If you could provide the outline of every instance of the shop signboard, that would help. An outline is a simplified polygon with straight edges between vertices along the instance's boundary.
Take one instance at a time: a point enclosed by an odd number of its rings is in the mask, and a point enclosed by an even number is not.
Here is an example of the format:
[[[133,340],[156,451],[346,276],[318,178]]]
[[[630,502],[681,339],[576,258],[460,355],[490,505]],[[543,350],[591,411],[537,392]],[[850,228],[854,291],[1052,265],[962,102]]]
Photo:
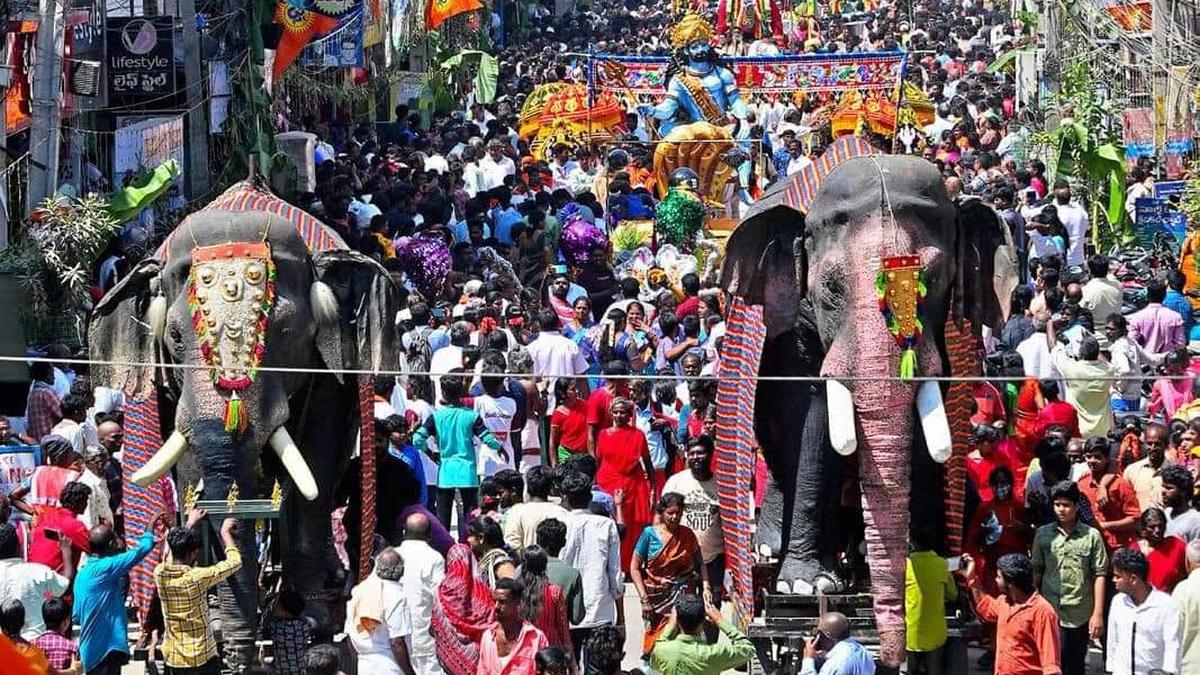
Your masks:
[[[168,159],[175,159],[180,166],[184,166],[184,127],[182,115],[151,117],[130,117],[119,119],[115,139],[113,162],[114,183],[121,185],[127,176],[137,176],[153,170]]]
[[[153,17],[108,18],[106,31],[109,95],[115,97],[147,99],[171,95],[175,90],[174,42],[174,16],[157,16]]]

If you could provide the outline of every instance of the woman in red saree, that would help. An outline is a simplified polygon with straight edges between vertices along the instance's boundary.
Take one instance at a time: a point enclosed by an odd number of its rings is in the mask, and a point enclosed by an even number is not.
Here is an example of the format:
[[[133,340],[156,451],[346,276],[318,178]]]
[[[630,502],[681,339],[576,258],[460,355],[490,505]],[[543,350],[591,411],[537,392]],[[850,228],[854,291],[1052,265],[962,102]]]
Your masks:
[[[1139,550],[1146,556],[1149,566],[1148,582],[1155,588],[1166,593],[1171,593],[1177,583],[1187,577],[1186,542],[1175,536],[1165,536],[1165,531],[1167,519],[1164,511],[1156,507],[1150,507],[1143,512],[1138,523],[1139,539],[1129,546]]]
[[[595,482],[598,487],[610,495],[623,490],[624,499],[620,507],[625,528],[621,544],[621,556],[622,570],[629,574],[634,545],[645,526],[651,523],[651,489],[654,473],[645,436],[642,431],[632,425],[633,404],[629,399],[621,397],[614,400],[610,407],[613,426],[600,432],[596,444],[596,457],[599,466]]]
[[[711,588],[697,539],[691,529],[680,524],[684,506],[684,497],[678,493],[668,492],[658,503],[659,523],[646,527],[642,530],[633,554],[630,576],[641,600],[644,625],[643,656],[647,657],[663,629],[667,624],[676,601],[683,593],[695,593],[697,581],[702,582],[704,597],[707,603],[712,603]]]
[[[484,631],[494,623],[494,607],[491,589],[479,574],[471,549],[466,544],[457,544],[449,550],[446,560],[445,577],[438,587],[431,620],[431,631],[435,641],[437,658],[447,675],[476,675],[479,657],[479,642]]]

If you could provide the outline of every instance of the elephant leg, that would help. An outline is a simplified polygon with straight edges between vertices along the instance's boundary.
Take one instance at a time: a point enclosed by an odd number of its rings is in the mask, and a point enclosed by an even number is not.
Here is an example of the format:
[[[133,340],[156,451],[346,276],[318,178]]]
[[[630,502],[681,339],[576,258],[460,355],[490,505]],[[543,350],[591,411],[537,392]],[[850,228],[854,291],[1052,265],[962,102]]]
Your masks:
[[[791,580],[793,592],[834,591],[841,585],[835,577],[838,528],[828,521],[836,514],[842,461],[829,445],[827,411],[824,398],[817,394],[813,385],[805,382],[807,406],[802,433],[794,446],[793,488],[785,523],[788,539],[780,572],[780,580]]]
[[[316,620],[319,628],[337,628],[330,624],[333,612],[321,602],[312,601],[323,596],[321,592],[335,581],[341,565],[333,549],[331,514],[334,508],[334,494],[346,468],[359,425],[357,402],[353,380],[343,387],[329,376],[318,376],[309,392],[301,394],[292,404],[299,448],[317,480],[319,496],[311,502],[292,489],[284,502],[282,517],[286,534],[285,572],[288,582],[309,600],[305,613]],[[357,542],[347,541],[347,547],[357,548]],[[360,478],[356,475],[344,478],[357,482]],[[327,411],[318,416],[314,411]]]

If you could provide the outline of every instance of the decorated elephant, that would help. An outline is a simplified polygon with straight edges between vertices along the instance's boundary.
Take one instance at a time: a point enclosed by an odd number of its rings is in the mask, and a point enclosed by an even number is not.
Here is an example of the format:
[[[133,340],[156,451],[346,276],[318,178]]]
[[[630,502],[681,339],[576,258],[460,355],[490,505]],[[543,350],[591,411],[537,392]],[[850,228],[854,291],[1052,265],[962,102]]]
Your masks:
[[[1015,282],[1010,236],[995,212],[978,200],[956,203],[949,198],[937,168],[920,158],[877,155],[859,139],[842,139],[800,177],[764,197],[728,240],[722,275],[722,287],[748,305],[761,305],[766,334],[759,367],[760,375],[820,376],[820,381],[760,381],[755,392],[754,429],[770,472],[768,491],[758,522],[756,546],[780,558],[777,589],[788,593],[837,592],[845,587],[836,570],[836,555],[845,545],[845,525],[837,521],[844,477],[857,474],[865,523],[866,557],[885,667],[898,667],[905,653],[904,595],[905,563],[910,524],[932,525],[943,536],[961,520],[961,479],[957,480],[960,514],[947,516],[944,496],[949,487],[941,462],[965,450],[961,432],[953,439],[943,400],[946,385],[920,377],[981,374],[977,366],[952,368],[951,351],[961,348],[978,364],[979,329],[1000,327],[1005,309],[1001,303]]]
[[[310,598],[318,597],[340,568],[332,546],[331,519],[335,490],[347,472],[363,409],[360,376],[329,371],[396,371],[397,339],[394,325],[398,289],[380,264],[352,250],[333,232],[307,214],[244,183],[184,220],[154,255],[140,263],[98,303],[90,327],[91,358],[106,363],[93,372],[97,384],[123,388],[127,393],[126,478],[135,492],[174,469],[180,497],[202,485],[198,499],[225,501],[234,485],[240,498],[268,497],[276,480],[281,486],[281,538],[285,580]],[[243,568],[220,589],[220,612],[227,660],[245,667],[253,646],[258,595],[254,525],[246,521],[240,529],[239,546],[245,552]],[[134,451],[139,438],[167,439],[138,460]],[[309,603],[318,621],[329,620],[319,603]],[[139,507],[139,499],[127,500],[127,510]]]

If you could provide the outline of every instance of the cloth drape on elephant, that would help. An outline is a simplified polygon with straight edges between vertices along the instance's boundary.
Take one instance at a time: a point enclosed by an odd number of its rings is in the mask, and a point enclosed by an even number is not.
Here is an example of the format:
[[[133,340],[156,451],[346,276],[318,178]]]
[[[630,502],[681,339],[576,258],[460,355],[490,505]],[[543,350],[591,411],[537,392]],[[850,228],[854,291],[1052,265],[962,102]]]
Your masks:
[[[483,632],[494,622],[494,607],[491,589],[480,575],[471,549],[466,544],[457,544],[447,554],[445,576],[438,588],[431,619],[431,631],[435,640],[437,658],[448,675],[472,675],[476,673],[479,656],[479,642]]]
[[[645,560],[642,573],[646,594],[645,607],[650,609],[654,615],[645,626],[643,642],[643,655],[648,655],[666,624],[677,599],[685,592],[695,592],[697,564],[700,548],[693,530],[681,525],[673,536],[663,543],[655,526],[651,525],[644,528],[634,550]],[[649,554],[655,546],[659,547],[655,553]]]

